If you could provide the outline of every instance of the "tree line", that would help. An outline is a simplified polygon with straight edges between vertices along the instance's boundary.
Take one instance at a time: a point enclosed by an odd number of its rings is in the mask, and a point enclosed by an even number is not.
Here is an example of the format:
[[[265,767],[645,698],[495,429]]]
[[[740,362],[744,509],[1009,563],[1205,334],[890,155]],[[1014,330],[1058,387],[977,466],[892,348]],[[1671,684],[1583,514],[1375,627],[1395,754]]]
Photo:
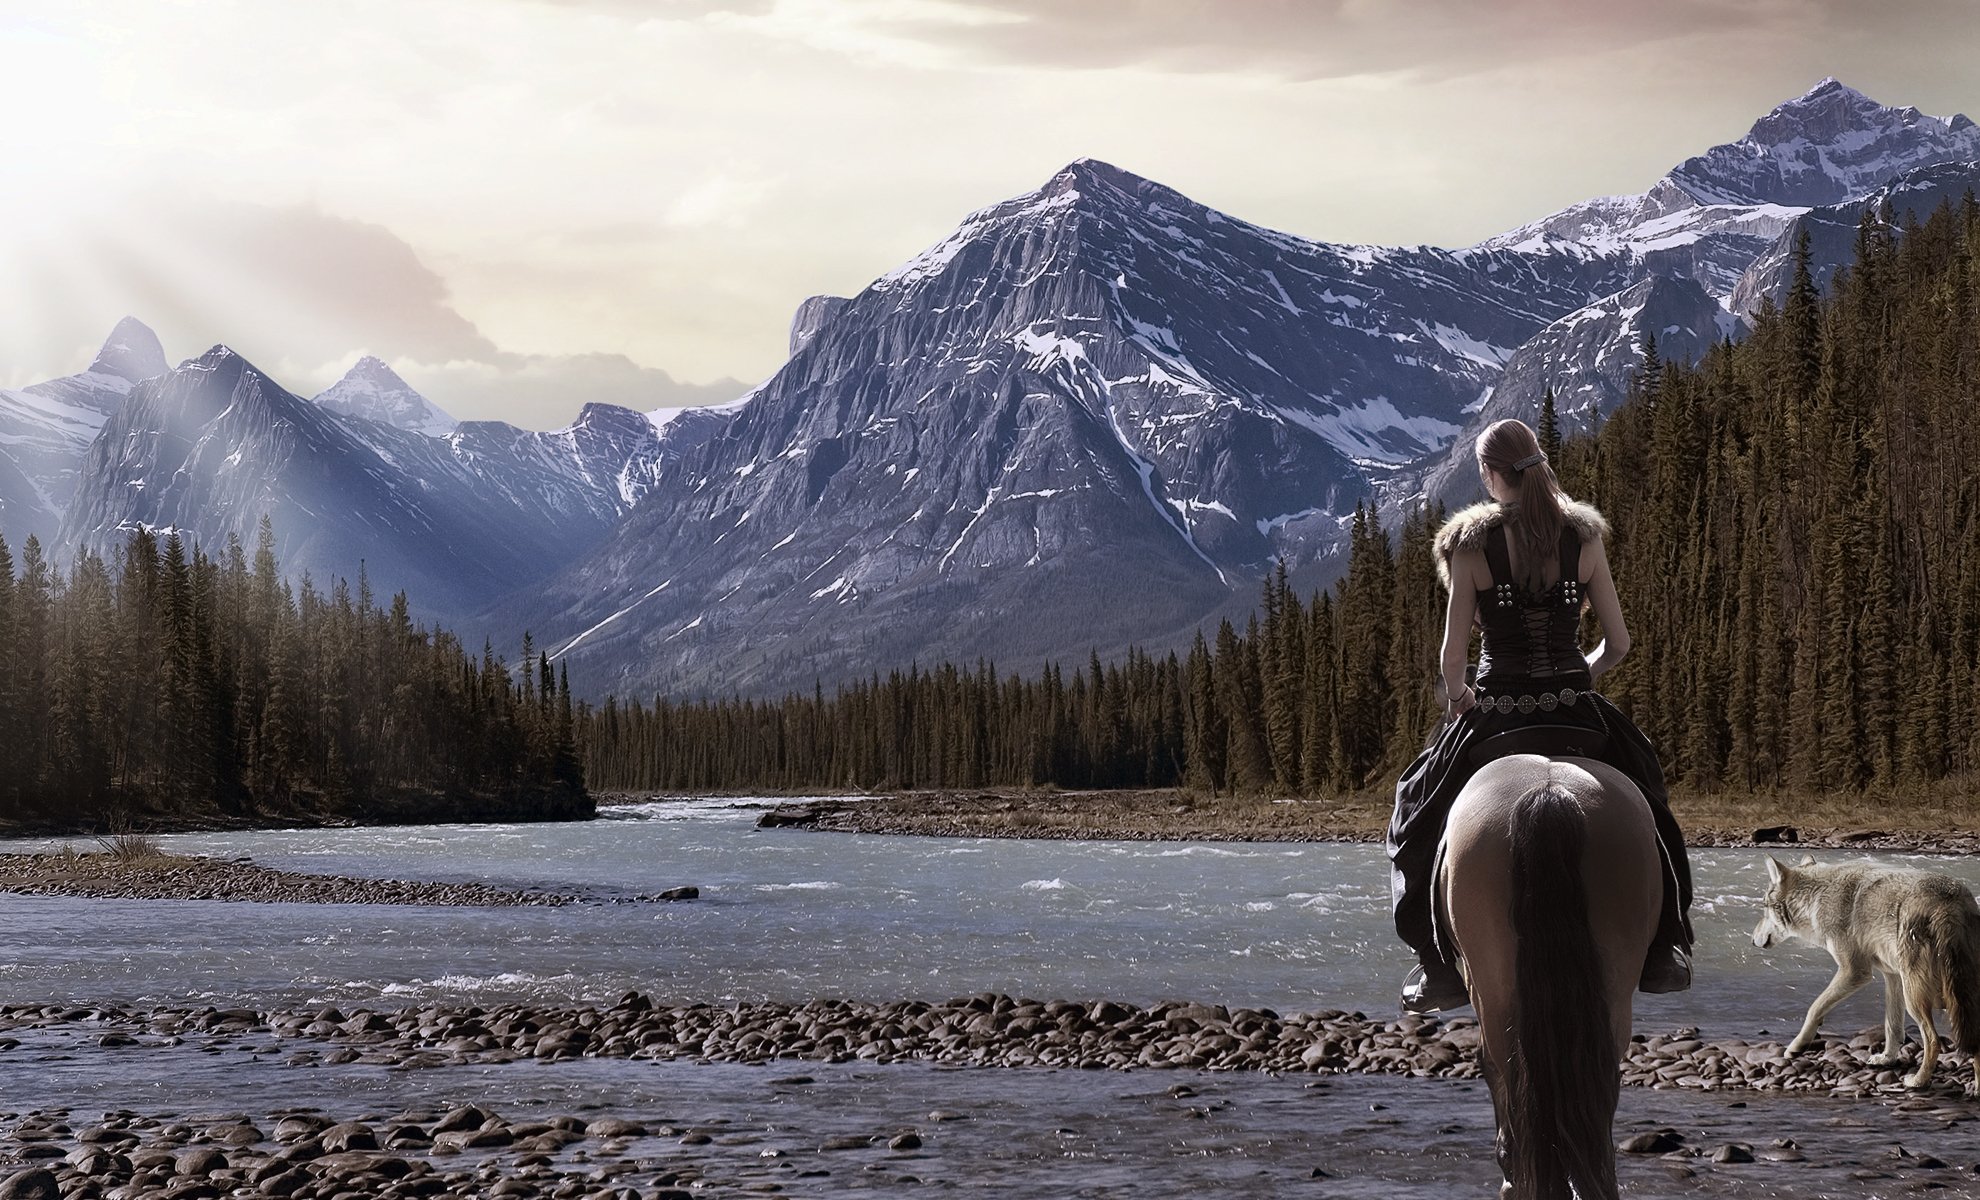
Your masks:
[[[214,558],[172,533],[135,532],[115,565],[84,551],[66,572],[50,563],[37,539],[27,538],[18,564],[0,539],[0,819],[74,827],[145,814],[212,814],[249,819],[270,814],[368,814],[393,805],[406,815],[471,813],[479,803],[535,805],[560,815],[587,809],[568,682],[525,642],[522,667],[514,672],[486,646],[474,657],[449,633],[415,626],[403,592],[381,608],[361,571],[355,592],[343,579],[322,593],[306,575],[293,587],[278,570],[272,530],[264,519],[251,558],[235,537]]]
[[[1832,792],[1972,779],[1980,752],[1980,435],[1972,418],[1980,353],[1980,209],[1971,196],[1922,220],[1865,211],[1853,261],[1822,296],[1813,284],[1807,234],[1796,241],[1790,285],[1780,303],[1763,302],[1747,340],[1717,344],[1695,366],[1661,361],[1651,338],[1629,399],[1599,426],[1565,438],[1549,392],[1538,425],[1566,490],[1601,506],[1615,529],[1610,555],[1635,649],[1600,686],[1655,740],[1673,781],[1695,788]],[[1356,510],[1342,580],[1302,600],[1278,570],[1264,585],[1260,608],[1241,632],[1228,621],[1181,653],[1129,652],[1124,661],[1010,678],[987,663],[919,667],[782,699],[614,700],[582,713],[584,766],[595,786],[637,789],[753,789],[1006,786],[1161,787],[1321,796],[1386,787],[1435,729],[1443,604],[1431,546],[1441,511],[1405,513],[1393,539],[1368,509]]]

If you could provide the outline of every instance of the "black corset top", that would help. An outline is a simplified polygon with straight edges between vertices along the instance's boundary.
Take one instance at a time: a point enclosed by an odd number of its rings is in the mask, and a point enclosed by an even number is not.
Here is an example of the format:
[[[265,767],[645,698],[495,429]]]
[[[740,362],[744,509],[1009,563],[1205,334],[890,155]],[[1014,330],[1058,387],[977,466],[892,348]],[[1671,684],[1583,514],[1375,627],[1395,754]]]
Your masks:
[[[1523,587],[1513,578],[1504,524],[1489,529],[1484,547],[1494,586],[1478,592],[1478,618],[1483,634],[1477,678],[1541,680],[1565,675],[1586,679],[1589,668],[1580,648],[1579,625],[1586,592],[1579,578],[1580,539],[1572,526],[1563,526],[1560,542],[1560,579],[1535,593]]]

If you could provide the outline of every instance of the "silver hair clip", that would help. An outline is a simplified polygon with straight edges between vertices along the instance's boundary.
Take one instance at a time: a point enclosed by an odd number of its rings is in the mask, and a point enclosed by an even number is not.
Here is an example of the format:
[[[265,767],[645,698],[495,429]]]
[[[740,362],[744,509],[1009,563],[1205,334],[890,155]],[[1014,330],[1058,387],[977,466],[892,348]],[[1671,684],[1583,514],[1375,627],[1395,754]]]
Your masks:
[[[1511,470],[1520,471],[1546,461],[1546,455],[1542,452],[1537,452],[1511,464]]]

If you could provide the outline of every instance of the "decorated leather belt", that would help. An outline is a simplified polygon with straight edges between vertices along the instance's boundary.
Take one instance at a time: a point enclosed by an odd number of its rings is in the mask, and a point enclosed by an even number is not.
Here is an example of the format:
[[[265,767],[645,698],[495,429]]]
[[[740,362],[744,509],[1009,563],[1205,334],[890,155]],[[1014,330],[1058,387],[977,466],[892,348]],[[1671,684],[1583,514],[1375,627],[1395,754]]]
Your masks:
[[[1574,706],[1591,692],[1585,689],[1563,688],[1558,691],[1515,695],[1507,694],[1478,697],[1477,706],[1488,712],[1530,714],[1536,712],[1552,712],[1563,706]]]

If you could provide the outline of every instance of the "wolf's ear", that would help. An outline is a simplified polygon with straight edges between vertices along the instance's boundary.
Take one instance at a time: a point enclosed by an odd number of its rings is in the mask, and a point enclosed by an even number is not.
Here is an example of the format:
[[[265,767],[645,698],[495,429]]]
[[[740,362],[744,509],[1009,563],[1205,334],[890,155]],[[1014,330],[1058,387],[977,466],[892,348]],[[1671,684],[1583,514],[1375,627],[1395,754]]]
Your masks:
[[[1816,865],[1816,861],[1811,854],[1805,854],[1798,865],[1802,867],[1811,867]]]
[[[1773,856],[1767,855],[1765,861],[1770,883],[1779,885],[1788,869]]]

